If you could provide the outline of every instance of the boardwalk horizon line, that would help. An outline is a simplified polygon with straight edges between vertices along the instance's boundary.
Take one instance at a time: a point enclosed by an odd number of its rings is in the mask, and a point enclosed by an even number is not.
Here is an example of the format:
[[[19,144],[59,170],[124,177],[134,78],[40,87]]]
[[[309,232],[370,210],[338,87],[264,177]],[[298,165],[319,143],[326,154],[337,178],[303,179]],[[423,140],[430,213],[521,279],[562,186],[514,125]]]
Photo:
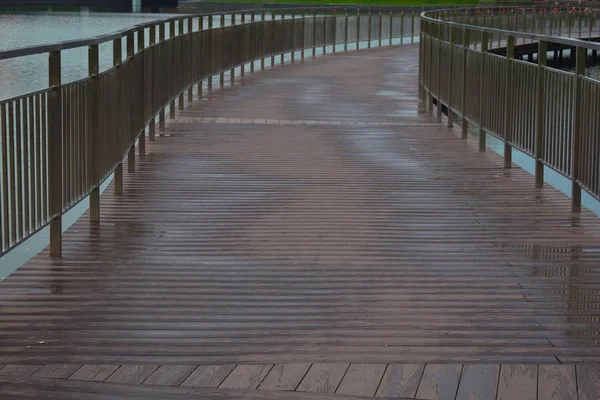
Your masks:
[[[269,56],[262,72],[260,57],[241,77],[239,69],[206,83],[156,131],[155,140],[144,142],[143,155],[129,158],[121,176],[100,196],[98,220],[90,224],[90,210],[64,233],[62,257],[51,257],[47,248],[0,283],[0,399],[239,399],[358,399],[374,397],[400,399],[596,399],[600,391],[599,308],[600,219],[588,210],[572,213],[569,198],[551,186],[536,187],[534,177],[520,168],[506,168],[505,159],[492,151],[481,152],[479,138],[468,135],[425,109],[420,85],[419,43],[344,52],[329,46],[327,54],[314,58],[298,54],[271,68]]]

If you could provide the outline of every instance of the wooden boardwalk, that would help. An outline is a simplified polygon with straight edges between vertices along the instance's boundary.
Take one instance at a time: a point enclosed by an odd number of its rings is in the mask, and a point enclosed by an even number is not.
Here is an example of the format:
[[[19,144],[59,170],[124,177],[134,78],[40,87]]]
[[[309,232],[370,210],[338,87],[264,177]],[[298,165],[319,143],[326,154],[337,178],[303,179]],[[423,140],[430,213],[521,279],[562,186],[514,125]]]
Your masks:
[[[600,220],[589,211],[571,215],[568,197],[549,187],[535,190],[532,176],[520,169],[504,170],[502,158],[492,152],[478,153],[475,140],[460,140],[460,128],[448,129],[428,113],[418,113],[417,88],[418,46],[408,46],[326,56],[235,79],[236,86],[214,91],[179,114],[124,178],[124,194],[115,195],[110,187],[102,197],[101,224],[90,227],[86,215],[64,234],[64,258],[52,261],[44,251],[0,284],[0,366],[0,398],[120,399],[141,398],[321,398],[353,396],[431,399],[547,399],[555,391],[557,399],[596,399],[600,388],[600,289]]]

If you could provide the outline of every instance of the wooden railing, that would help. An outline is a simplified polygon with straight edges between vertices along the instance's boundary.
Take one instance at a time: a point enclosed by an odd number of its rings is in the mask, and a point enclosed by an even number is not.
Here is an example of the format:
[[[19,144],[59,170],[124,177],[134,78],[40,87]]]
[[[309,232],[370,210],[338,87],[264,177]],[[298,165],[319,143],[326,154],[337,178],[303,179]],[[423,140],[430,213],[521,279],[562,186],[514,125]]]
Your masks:
[[[486,134],[493,135],[504,142],[505,168],[512,166],[512,148],[518,149],[535,159],[535,182],[537,187],[543,187],[545,167],[549,167],[571,180],[572,211],[580,212],[582,189],[596,199],[600,199],[600,120],[597,113],[600,108],[600,81],[587,75],[600,47],[598,42],[580,39],[600,37],[599,10],[587,9],[533,7],[529,8],[474,8],[423,13],[421,23],[420,94],[422,105],[432,110],[435,102],[439,119],[443,109],[447,109],[448,125],[452,126],[455,116],[461,119],[463,138],[467,138],[470,125],[478,130],[480,151],[486,150]],[[548,54],[555,57],[564,52],[577,61],[571,71],[548,66]],[[525,60],[515,59],[515,46],[534,42],[535,56]],[[503,50],[491,52],[495,47]]]
[[[232,14],[181,15],[95,38],[0,52],[0,60],[47,53],[49,84],[47,89],[0,101],[0,126],[2,154],[0,169],[0,254],[4,254],[46,226],[50,225],[50,255],[59,256],[62,251],[62,215],[89,195],[91,223],[100,221],[100,186],[113,172],[115,192],[122,193],[123,160],[134,170],[136,142],[140,156],[144,156],[146,139],[155,140],[156,123],[163,130],[167,114],[174,119],[176,107],[180,109],[193,100],[194,88],[200,98],[203,90],[212,90],[214,76],[223,87],[226,72],[232,85],[237,77],[265,66],[265,60],[283,63],[285,55],[291,61],[328,52],[356,50],[360,48],[413,42],[419,29],[418,12],[383,13],[360,10],[321,10],[317,11],[304,9],[239,12]],[[81,47],[88,48],[88,77],[75,82],[61,83],[61,52]],[[99,44],[113,42],[113,67],[105,71],[99,69]]]

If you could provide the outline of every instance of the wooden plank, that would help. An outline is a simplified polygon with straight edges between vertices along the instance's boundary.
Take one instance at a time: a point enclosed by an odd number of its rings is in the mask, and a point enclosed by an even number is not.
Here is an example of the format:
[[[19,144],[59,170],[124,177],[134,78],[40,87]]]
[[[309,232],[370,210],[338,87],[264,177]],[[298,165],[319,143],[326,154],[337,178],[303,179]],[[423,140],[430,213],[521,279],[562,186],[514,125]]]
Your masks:
[[[579,400],[597,400],[600,396],[600,365],[596,364],[580,364],[576,365],[578,397]]]
[[[197,365],[162,365],[154,371],[143,383],[147,385],[176,386],[179,386],[197,367]]]
[[[302,379],[306,374],[311,365],[310,363],[291,363],[287,364],[278,364],[274,366],[259,387],[259,389],[263,390],[292,391],[296,389]]]
[[[77,370],[81,367],[81,364],[49,364],[44,366],[32,375],[33,377],[42,378],[67,378]]]
[[[538,365],[538,399],[567,400],[572,400],[577,398],[577,393],[575,369],[575,365]]]
[[[74,380],[97,381],[101,382],[103,381],[119,368],[119,365],[109,364],[85,364],[74,372],[68,379]]]
[[[221,384],[219,388],[255,390],[262,381],[266,376],[273,366],[273,364],[251,364],[249,365],[237,365],[231,373]]]
[[[43,365],[15,365],[9,364],[0,369],[0,375],[6,375],[23,377],[27,377],[31,375],[43,367]]]
[[[418,388],[416,397],[425,400],[454,400],[456,395],[462,368],[462,364],[426,364],[421,381]]]
[[[496,400],[500,367],[498,364],[464,364],[457,393],[456,400]]]
[[[338,388],[336,394],[359,396],[374,396],[378,388],[386,369],[387,364],[357,364],[353,363],[349,367]]]
[[[120,366],[105,382],[119,383],[136,384],[142,384],[160,365],[144,364],[128,364]]]
[[[201,387],[210,387],[214,388],[218,387],[233,370],[237,366],[234,364],[226,364],[224,365],[200,365],[182,384],[182,386]]]
[[[425,364],[389,364],[376,395],[379,397],[395,397],[414,398],[425,367]]]
[[[349,367],[349,363],[314,363],[310,368],[298,387],[296,391],[309,392],[330,393],[334,393]]]
[[[537,365],[531,364],[501,364],[499,384],[498,387],[497,400],[512,400],[516,399],[527,400],[537,400]]]

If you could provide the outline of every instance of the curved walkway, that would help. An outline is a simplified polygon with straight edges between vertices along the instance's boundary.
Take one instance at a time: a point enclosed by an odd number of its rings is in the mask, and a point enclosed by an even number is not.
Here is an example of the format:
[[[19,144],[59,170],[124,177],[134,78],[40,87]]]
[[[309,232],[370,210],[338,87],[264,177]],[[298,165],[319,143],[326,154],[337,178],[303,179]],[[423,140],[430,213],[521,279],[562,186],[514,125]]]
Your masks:
[[[418,47],[408,46],[326,56],[235,79],[236,86],[214,91],[185,110],[147,150],[148,154],[125,176],[124,195],[114,195],[110,189],[102,196],[101,225],[90,227],[85,216],[64,235],[64,258],[55,261],[42,253],[0,284],[0,365],[0,398],[39,398],[312,398],[279,390],[430,399],[445,398],[514,398],[515,390],[535,389],[539,399],[556,390],[571,399],[593,393],[600,380],[599,360],[600,310],[600,220],[589,212],[571,215],[568,198],[551,188],[535,189],[532,177],[520,169],[504,170],[502,158],[491,152],[477,153],[475,140],[460,140],[460,129],[448,129],[428,113],[418,113],[417,89]]]

